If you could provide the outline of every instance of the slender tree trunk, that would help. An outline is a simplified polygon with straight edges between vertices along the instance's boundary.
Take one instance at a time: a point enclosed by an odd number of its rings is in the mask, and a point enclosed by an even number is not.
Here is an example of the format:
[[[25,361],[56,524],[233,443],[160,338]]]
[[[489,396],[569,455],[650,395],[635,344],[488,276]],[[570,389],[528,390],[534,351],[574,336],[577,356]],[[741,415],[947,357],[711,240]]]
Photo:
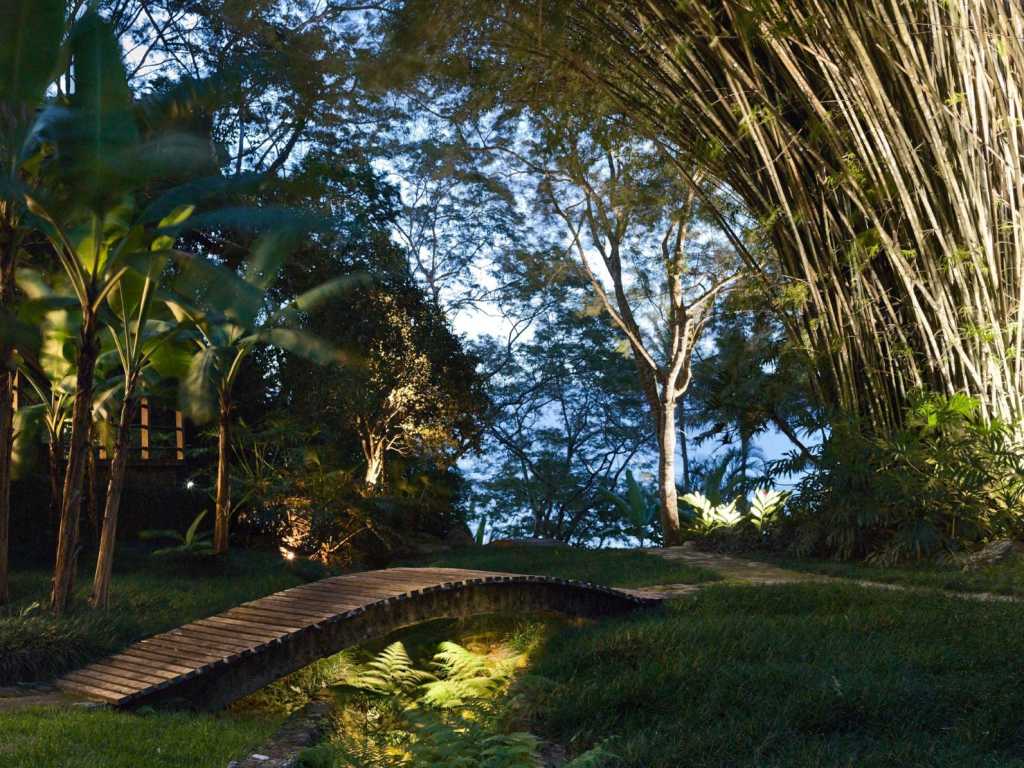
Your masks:
[[[96,423],[93,422],[90,435],[88,456],[86,469],[85,488],[86,507],[92,542],[94,546],[99,544],[101,521],[99,513],[99,504],[97,488],[97,448],[95,439]]]
[[[13,373],[6,368],[11,355],[5,351],[0,362],[0,605],[6,604],[10,600],[9,587],[9,543],[11,467],[13,434],[13,409],[12,405],[13,381]]]
[[[229,547],[229,535],[231,511],[231,495],[229,469],[231,414],[231,402],[223,395],[220,401],[218,443],[218,464],[216,488],[216,501],[214,535],[214,554],[227,554]]]
[[[57,544],[56,558],[51,597],[51,608],[59,616],[67,607],[74,575],[73,571],[76,555],[83,483],[88,451],[92,449],[89,441],[92,419],[92,402],[94,371],[99,350],[96,320],[91,314],[86,314],[83,320],[77,363],[76,394],[72,413],[71,430],[71,442],[66,469]]]
[[[679,427],[679,439],[682,462],[683,482],[683,486],[686,491],[692,490],[690,480],[690,459],[688,449],[688,443],[685,425],[685,412],[681,415]],[[685,406],[681,404],[680,409],[684,410]]]
[[[60,435],[51,433],[48,452],[50,490],[50,529],[55,530],[59,519],[62,505],[63,469],[64,458],[62,446],[60,442]]]
[[[12,368],[12,351],[9,345],[3,344],[0,348],[0,606],[9,602],[9,540],[11,469],[13,441],[13,397],[14,375]],[[0,264],[0,313],[6,312],[13,302],[13,286],[15,255],[17,244],[13,241],[14,233],[7,229],[5,239],[11,240],[0,256],[3,260]]]
[[[658,475],[659,497],[660,504],[659,513],[665,546],[675,546],[682,543],[682,538],[678,510],[678,503],[675,472],[676,427],[675,401],[663,402],[657,411],[659,452]]]
[[[131,449],[131,428],[137,408],[137,400],[130,393],[130,387],[122,405],[118,430],[109,469],[109,475],[99,548],[90,602],[94,608],[107,608],[109,604],[109,594],[116,539],[118,514],[127,466],[127,462]]]
[[[371,441],[364,441],[364,453],[367,464],[364,480],[367,487],[373,488],[378,484],[383,473],[384,464],[383,449],[378,442],[370,440]]]

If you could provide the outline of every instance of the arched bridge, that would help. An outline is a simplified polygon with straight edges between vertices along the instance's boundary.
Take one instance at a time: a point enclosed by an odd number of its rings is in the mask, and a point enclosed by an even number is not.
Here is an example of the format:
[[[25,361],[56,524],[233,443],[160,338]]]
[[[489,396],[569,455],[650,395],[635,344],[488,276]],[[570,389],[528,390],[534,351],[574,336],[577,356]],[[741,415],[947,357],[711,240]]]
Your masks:
[[[628,591],[548,577],[441,568],[396,568],[334,577],[288,589],[139,642],[118,653],[65,676],[56,684],[64,690],[128,709],[146,705],[211,709],[219,708],[317,660],[404,627],[439,618],[454,618],[487,613],[550,611],[590,618],[620,615],[639,608],[657,606],[661,600]]]

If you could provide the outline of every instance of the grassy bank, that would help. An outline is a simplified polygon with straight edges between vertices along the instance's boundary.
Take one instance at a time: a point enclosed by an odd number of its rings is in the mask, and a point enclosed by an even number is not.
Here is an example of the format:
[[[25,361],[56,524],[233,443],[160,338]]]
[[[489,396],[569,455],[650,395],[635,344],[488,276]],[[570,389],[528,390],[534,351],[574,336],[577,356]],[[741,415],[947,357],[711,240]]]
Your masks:
[[[259,744],[279,725],[281,719],[268,716],[169,714],[134,715],[106,710],[38,709],[0,715],[0,764],[7,768],[190,768],[221,768]]]
[[[1024,766],[1024,728],[1020,715],[1024,608],[1013,604],[978,604],[875,591],[844,585],[796,585],[775,587],[713,587],[671,605],[663,614],[608,622],[561,632],[544,647],[523,686],[536,731],[579,752],[601,742],[614,756],[606,765],[642,768],[694,768],[850,766],[930,766]]]
[[[83,562],[79,570],[73,608],[68,614],[57,620],[39,607],[47,604],[51,572],[43,569],[15,568],[11,590],[15,602],[0,613],[0,684],[47,679],[119,649],[139,639],[223,610],[246,601],[320,577],[325,573],[307,563],[297,567],[271,553],[236,551],[227,557],[184,561],[150,556],[141,551],[125,548],[118,556],[114,572],[111,609],[93,612],[85,603],[91,583],[92,562]]]
[[[612,586],[635,587],[674,583],[698,583],[718,580],[718,576],[709,570],[666,560],[656,556],[628,550],[587,550],[573,547],[480,547],[460,549],[411,564],[423,566],[463,568],[540,575],[591,582]]]

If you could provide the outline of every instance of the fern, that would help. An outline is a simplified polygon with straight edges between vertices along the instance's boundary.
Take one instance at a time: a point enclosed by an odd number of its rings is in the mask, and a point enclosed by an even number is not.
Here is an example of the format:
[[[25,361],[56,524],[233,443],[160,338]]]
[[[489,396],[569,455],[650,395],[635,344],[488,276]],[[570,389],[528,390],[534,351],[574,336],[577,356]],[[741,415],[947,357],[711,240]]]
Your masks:
[[[456,708],[471,702],[491,698],[509,682],[522,659],[521,655],[511,655],[497,660],[481,654],[477,654],[455,643],[443,642],[433,661],[438,674],[435,679],[424,684],[424,692],[420,700],[425,704],[444,709]]]
[[[404,646],[400,641],[390,645],[358,671],[348,683],[352,686],[377,695],[407,697],[413,696],[419,688],[435,679],[430,673],[416,669]]]
[[[595,747],[578,756],[574,759],[565,764],[564,768],[611,768],[611,766],[618,765],[620,761],[619,756],[612,752],[603,744],[600,744]]]

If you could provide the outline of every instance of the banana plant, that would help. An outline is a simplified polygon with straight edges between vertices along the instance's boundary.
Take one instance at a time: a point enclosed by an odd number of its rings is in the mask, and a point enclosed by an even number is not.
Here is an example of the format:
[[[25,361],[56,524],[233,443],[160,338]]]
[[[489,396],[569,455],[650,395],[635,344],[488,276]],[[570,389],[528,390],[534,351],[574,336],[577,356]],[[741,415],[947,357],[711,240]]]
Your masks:
[[[38,192],[24,195],[34,225],[46,236],[78,302],[81,320],[75,364],[76,378],[70,440],[62,499],[51,601],[51,609],[59,615],[67,606],[72,581],[84,475],[89,454],[95,369],[100,350],[101,315],[107,298],[129,270],[125,257],[134,252],[144,228],[132,225],[133,203],[131,195],[144,181],[133,166],[141,147],[133,113],[133,96],[128,86],[120,47],[112,27],[90,10],[77,22],[70,35],[69,50],[75,76],[75,90],[67,105],[43,110],[29,141],[40,147],[44,160],[40,174],[47,181]]]
[[[606,495],[630,527],[630,531],[638,540],[640,548],[644,546],[645,534],[656,519],[658,514],[658,503],[642,487],[636,480],[631,470],[626,470],[626,497],[610,492]]]
[[[21,378],[36,395],[38,404],[20,408],[16,416],[19,422],[13,456],[17,463],[25,465],[29,463],[35,445],[28,439],[37,433],[40,426],[45,427],[47,436],[50,489],[51,523],[59,517],[62,495],[63,435],[70,422],[71,408],[74,401],[74,343],[80,328],[77,301],[64,286],[51,287],[36,270],[22,268],[16,271],[16,281],[23,298],[18,308],[18,319],[39,329],[41,342],[37,352],[21,349],[16,359]]]
[[[315,336],[296,328],[293,319],[300,313],[308,312],[347,287],[351,281],[343,278],[330,281],[307,292],[280,308],[272,308],[268,293],[285,259],[296,241],[296,232],[281,230],[262,236],[256,243],[241,275],[198,258],[180,261],[181,277],[167,304],[180,322],[187,322],[196,330],[193,339],[194,350],[181,386],[181,408],[197,425],[216,420],[218,431],[218,453],[213,545],[217,555],[228,552],[230,521],[233,512],[230,481],[231,432],[233,416],[233,390],[245,360],[259,346],[274,346],[322,364],[343,362],[340,352]]]
[[[119,416],[113,442],[102,528],[90,602],[95,609],[108,607],[117,530],[118,517],[130,448],[131,429],[138,411],[138,397],[146,373],[153,367],[159,372],[173,375],[173,371],[161,370],[163,362],[174,358],[173,353],[168,356],[166,346],[174,344],[181,330],[163,303],[155,300],[159,280],[167,261],[167,256],[146,258],[142,263],[143,273],[132,271],[125,276],[107,298],[108,307],[116,320],[106,328],[121,372]],[[184,224],[195,208],[187,204],[177,208],[159,222],[158,231],[169,231]],[[174,237],[164,234],[153,238],[150,249],[153,254],[166,254],[174,244]]]
[[[24,225],[25,191],[31,188],[33,175],[26,165],[25,144],[48,86],[55,77],[65,22],[65,0],[0,0],[0,100],[0,606],[9,600],[8,566],[10,489],[13,434],[13,361],[15,349],[20,346],[32,346],[34,335],[32,328],[17,321],[13,312],[15,271],[22,246],[29,229]]]
[[[37,193],[24,195],[34,226],[47,238],[77,300],[81,319],[75,364],[76,378],[70,441],[64,483],[51,602],[55,614],[64,610],[68,601],[80,513],[82,481],[89,453],[94,384],[103,328],[116,320],[108,301],[131,272],[149,273],[149,261],[158,261],[168,253],[151,248],[154,236],[177,237],[181,223],[167,222],[168,213],[200,196],[200,189],[192,182],[171,190],[144,208],[136,205],[154,180],[161,183],[192,174],[202,157],[202,142],[188,142],[168,132],[142,139],[137,106],[128,85],[120,47],[112,26],[90,10],[72,27],[68,44],[76,85],[68,103],[42,111],[28,142],[41,153],[40,176],[44,181]]]

